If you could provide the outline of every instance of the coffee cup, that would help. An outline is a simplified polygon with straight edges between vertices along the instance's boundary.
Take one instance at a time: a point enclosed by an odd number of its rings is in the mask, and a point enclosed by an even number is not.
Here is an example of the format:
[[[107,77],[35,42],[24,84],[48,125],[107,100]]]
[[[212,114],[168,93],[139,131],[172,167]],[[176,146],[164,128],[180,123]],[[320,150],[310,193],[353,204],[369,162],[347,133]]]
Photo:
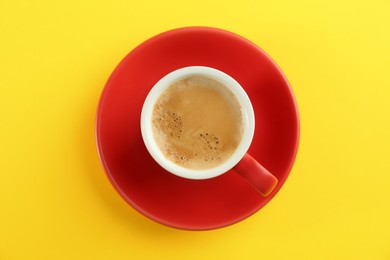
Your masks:
[[[268,196],[277,185],[278,179],[248,153],[255,131],[255,114],[250,100],[245,91],[237,81],[227,74],[214,68],[203,66],[189,66],[172,71],[159,80],[152,88],[144,102],[141,115],[141,131],[143,140],[149,153],[158,164],[170,173],[180,177],[199,181],[217,177],[231,170],[242,176],[263,196]]]

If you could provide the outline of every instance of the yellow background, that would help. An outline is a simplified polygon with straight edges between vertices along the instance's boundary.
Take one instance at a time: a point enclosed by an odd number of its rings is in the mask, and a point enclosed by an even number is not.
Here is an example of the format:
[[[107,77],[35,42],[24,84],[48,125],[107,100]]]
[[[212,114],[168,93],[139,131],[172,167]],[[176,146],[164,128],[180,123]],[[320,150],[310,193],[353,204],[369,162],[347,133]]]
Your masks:
[[[264,259],[390,259],[390,32],[390,4],[389,0],[357,1],[229,1],[116,1],[77,0],[65,1],[0,1],[0,259]],[[100,94],[109,75],[121,59],[136,46],[148,38],[165,30],[192,25],[216,26],[240,34],[263,48],[279,64],[292,85],[299,106],[301,121],[301,139],[297,159],[288,181],[272,202],[255,215],[235,225],[214,231],[192,232],[172,229],[150,221],[128,206],[116,193],[107,180],[98,159],[94,138],[95,113]]]

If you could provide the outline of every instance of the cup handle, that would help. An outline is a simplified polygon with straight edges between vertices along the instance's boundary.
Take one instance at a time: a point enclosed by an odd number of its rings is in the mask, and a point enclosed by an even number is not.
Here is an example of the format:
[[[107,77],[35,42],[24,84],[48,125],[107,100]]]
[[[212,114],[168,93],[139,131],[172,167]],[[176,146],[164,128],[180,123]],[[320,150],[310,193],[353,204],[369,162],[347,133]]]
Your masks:
[[[276,186],[278,182],[277,178],[273,175],[259,163],[250,155],[246,153],[239,163],[232,169],[246,179],[258,192],[265,197],[269,195],[273,190]]]

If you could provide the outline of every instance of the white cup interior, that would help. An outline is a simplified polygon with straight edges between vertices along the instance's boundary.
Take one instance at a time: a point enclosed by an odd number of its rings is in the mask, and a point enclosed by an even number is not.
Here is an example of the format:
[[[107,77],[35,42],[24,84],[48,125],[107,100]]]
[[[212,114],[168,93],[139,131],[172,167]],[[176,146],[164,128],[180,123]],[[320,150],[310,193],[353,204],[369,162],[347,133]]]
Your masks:
[[[225,73],[214,68],[202,66],[189,66],[173,71],[162,78],[156,83],[149,93],[143,105],[141,116],[141,130],[143,139],[148,151],[157,163],[166,170],[178,176],[190,179],[206,179],[218,176],[226,172],[235,166],[243,157],[249,148],[253,138],[255,124],[253,108],[247,94],[237,81]],[[152,114],[154,106],[161,94],[170,86],[174,83],[191,76],[201,76],[213,79],[223,84],[234,93],[241,106],[243,119],[243,133],[241,141],[237,148],[230,158],[221,164],[215,167],[201,170],[196,170],[183,167],[167,159],[157,145],[154,138],[152,128]]]

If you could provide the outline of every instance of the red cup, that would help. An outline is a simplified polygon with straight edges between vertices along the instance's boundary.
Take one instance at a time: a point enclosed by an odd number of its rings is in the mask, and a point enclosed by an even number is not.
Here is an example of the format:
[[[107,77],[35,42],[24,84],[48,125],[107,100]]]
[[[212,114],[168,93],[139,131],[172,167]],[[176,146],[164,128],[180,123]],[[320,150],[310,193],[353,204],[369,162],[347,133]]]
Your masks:
[[[214,68],[203,66],[190,66],[174,70],[163,77],[153,86],[147,96],[143,105],[140,119],[142,137],[146,147],[153,159],[162,167],[169,172],[177,176],[189,179],[202,180],[213,178],[221,175],[233,169],[242,176],[258,191],[264,196],[270,194],[277,184],[277,178],[273,175],[251,156],[247,152],[252,142],[255,129],[255,116],[252,104],[246,92],[236,80],[224,72]],[[194,76],[201,77],[219,82],[222,86],[226,87],[228,91],[234,95],[240,106],[240,111],[238,120],[241,120],[242,130],[242,135],[241,140],[237,147],[230,157],[220,164],[216,166],[204,169],[193,169],[184,167],[172,161],[164,155],[163,151],[161,151],[155,139],[153,132],[154,127],[152,122],[153,112],[156,103],[159,98],[167,88],[179,81]],[[207,112],[212,114],[212,111]]]

